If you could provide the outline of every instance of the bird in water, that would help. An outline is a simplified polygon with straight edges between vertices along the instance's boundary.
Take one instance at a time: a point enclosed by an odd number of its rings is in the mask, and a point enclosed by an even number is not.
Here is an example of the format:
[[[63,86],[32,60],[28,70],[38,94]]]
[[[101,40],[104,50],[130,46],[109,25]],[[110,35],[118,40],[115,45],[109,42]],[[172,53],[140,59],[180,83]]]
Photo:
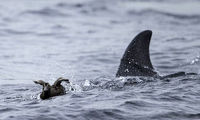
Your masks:
[[[65,81],[65,82],[69,84],[70,83],[69,80],[61,77],[59,78],[55,81],[53,85],[51,85],[47,82],[45,82],[42,80],[33,81],[35,82],[33,83],[39,84],[43,86],[42,93],[40,94],[40,98],[44,100],[45,99],[47,99],[54,96],[62,95],[66,94],[65,88],[61,85],[61,82]]]

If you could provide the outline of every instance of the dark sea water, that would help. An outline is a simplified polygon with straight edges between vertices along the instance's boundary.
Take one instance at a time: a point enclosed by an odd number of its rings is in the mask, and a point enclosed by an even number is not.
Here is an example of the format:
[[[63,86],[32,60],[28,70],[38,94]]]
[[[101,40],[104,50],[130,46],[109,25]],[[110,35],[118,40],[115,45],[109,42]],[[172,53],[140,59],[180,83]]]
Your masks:
[[[1,1],[0,6],[0,120],[96,120],[166,120],[200,120],[200,75],[189,75],[165,79],[152,78],[148,77],[116,78],[115,74],[117,70],[122,56],[126,48],[136,34],[144,30],[149,29],[153,31],[152,41],[150,47],[151,60],[156,70],[161,75],[166,75],[180,71],[200,73],[200,0],[110,0],[75,0],[71,1],[57,0],[20,0],[14,1]],[[66,95],[54,97],[47,100],[41,100],[39,97],[42,87],[33,83],[33,80],[37,80],[42,79],[52,84],[58,77],[62,77],[70,79],[71,85],[76,91],[68,91]],[[63,84],[68,90],[68,86],[64,83]]]

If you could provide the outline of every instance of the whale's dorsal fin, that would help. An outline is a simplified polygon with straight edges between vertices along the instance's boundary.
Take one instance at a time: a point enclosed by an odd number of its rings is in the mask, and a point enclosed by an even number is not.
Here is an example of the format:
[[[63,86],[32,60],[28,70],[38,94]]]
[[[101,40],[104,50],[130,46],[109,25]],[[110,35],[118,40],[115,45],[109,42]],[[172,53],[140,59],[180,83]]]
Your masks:
[[[122,76],[153,76],[157,74],[154,70],[154,69],[151,62],[149,54],[149,47],[152,34],[152,31],[148,30],[145,30],[137,35],[132,41],[127,48],[121,60],[121,62],[118,70],[116,75],[117,77]]]

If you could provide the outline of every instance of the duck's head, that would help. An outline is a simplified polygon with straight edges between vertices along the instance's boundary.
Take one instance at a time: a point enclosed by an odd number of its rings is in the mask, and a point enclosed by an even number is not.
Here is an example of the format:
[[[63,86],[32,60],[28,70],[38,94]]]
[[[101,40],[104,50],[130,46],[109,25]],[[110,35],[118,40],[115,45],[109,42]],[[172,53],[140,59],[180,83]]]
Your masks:
[[[51,87],[49,83],[45,83],[43,86],[43,88],[42,92],[40,96],[41,99],[46,99],[50,97],[51,95],[50,91],[51,92],[50,88],[51,90]]]
[[[46,99],[50,97],[51,97],[51,92],[50,94],[51,90],[51,85],[48,83],[41,80],[37,80],[39,81],[33,81],[37,84],[39,84],[43,86],[42,93],[40,95],[41,100],[42,99]]]

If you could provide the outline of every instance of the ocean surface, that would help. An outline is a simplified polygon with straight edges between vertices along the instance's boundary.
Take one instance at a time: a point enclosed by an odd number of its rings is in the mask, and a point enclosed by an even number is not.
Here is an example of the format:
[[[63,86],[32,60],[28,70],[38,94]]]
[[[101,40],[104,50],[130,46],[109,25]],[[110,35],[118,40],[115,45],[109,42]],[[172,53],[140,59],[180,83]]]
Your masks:
[[[200,11],[200,0],[75,0],[71,1],[63,0],[8,0],[0,2],[0,120],[106,120],[200,120]],[[182,71],[198,73],[195,75],[188,75],[165,79],[161,79],[148,77],[134,77],[116,78],[115,76],[122,56],[126,48],[133,38],[140,32],[147,29],[152,30],[153,34],[150,46],[150,55],[153,66],[161,76]],[[46,100],[41,100],[39,96],[43,87],[34,83],[33,80],[43,80],[52,84],[59,77],[68,78],[71,82],[71,86],[76,90],[72,91],[67,91],[66,95],[54,97]],[[63,83],[67,90],[69,86]]]

